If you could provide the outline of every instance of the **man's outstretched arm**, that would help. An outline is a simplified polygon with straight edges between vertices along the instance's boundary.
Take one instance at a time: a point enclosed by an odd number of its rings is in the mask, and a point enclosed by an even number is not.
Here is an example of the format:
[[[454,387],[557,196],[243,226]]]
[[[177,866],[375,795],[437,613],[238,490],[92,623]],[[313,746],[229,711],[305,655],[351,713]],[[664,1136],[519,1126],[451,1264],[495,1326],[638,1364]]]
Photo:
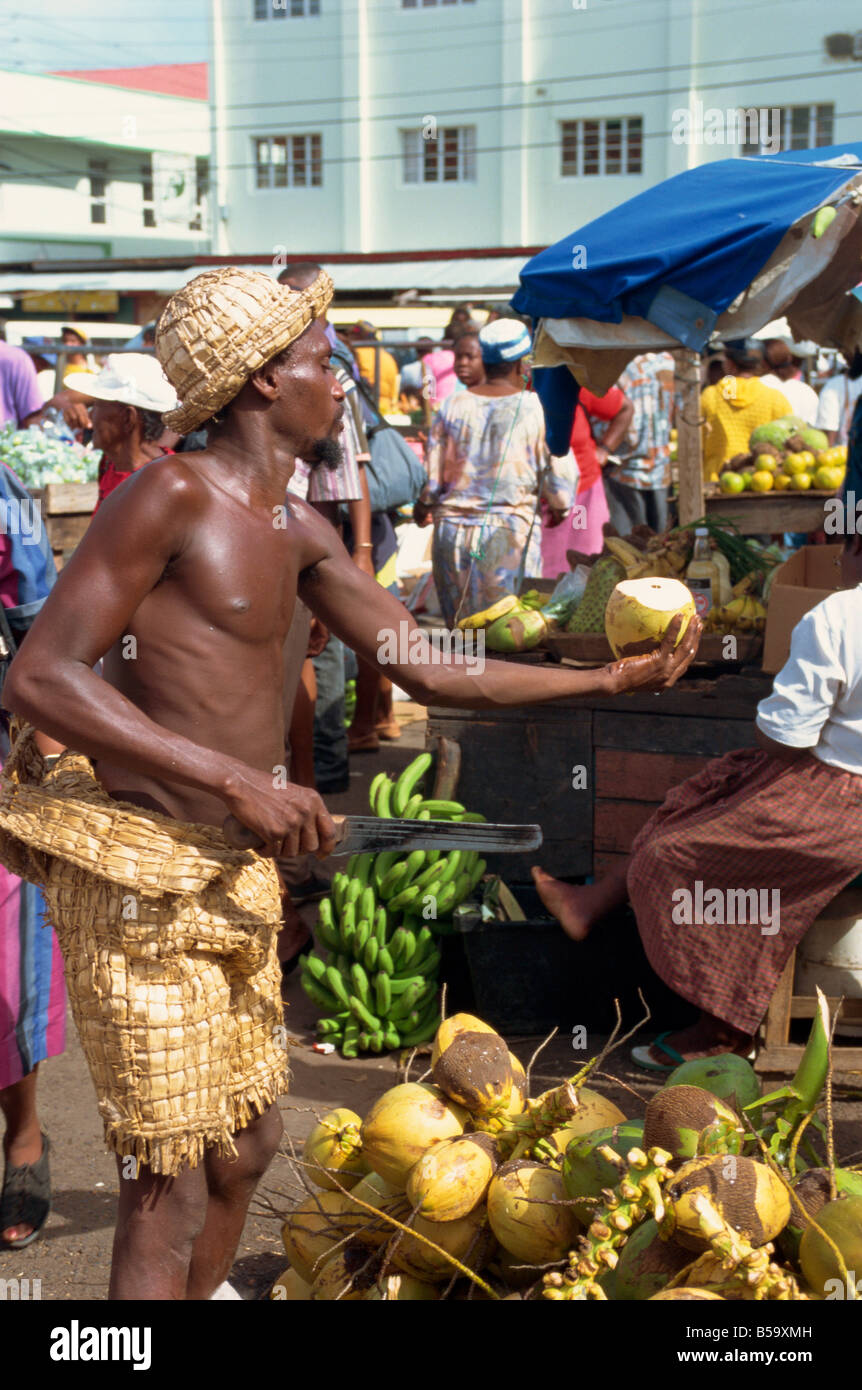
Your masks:
[[[657,690],[674,685],[696,654],[702,628],[698,620],[693,619],[680,645],[674,648],[678,622],[669,632],[660,649],[648,655],[630,658],[593,670],[551,669],[492,660],[476,663],[475,656],[435,651],[404,606],[368,577],[358,573],[337,538],[321,532],[317,533],[327,552],[300,575],[299,593],[303,600],[319,618],[361,656],[393,680],[420,704],[479,709],[530,704],[580,695],[611,695],[639,688]],[[398,661],[388,660],[394,645],[398,649]],[[398,639],[404,630],[407,641],[389,639],[389,633]]]

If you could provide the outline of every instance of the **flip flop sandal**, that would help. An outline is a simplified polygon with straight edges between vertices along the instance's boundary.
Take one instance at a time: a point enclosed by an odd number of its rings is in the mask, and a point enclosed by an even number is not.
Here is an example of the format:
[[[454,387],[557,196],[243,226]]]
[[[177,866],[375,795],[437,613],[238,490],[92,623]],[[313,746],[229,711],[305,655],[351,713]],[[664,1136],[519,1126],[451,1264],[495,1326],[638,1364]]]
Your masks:
[[[651,1044],[637,1046],[631,1049],[631,1060],[640,1068],[647,1071],[662,1073],[669,1073],[686,1060],[676,1049],[666,1043],[665,1039],[670,1035],[671,1029],[658,1034]],[[663,1053],[671,1059],[670,1063],[666,1064],[655,1062],[650,1056],[650,1048],[654,1048]]]
[[[48,1155],[50,1147],[48,1136],[42,1133],[43,1148],[41,1157],[33,1164],[14,1166],[6,1163],[0,1202],[0,1232],[19,1225],[27,1225],[33,1227],[29,1235],[10,1241],[0,1239],[0,1248],[20,1250],[25,1248],[38,1238],[51,1210],[50,1172]]]
[[[632,1048],[630,1055],[633,1062],[643,1070],[668,1074],[681,1064],[687,1060],[679,1052],[664,1041],[669,1035],[670,1029],[656,1036],[651,1044],[639,1046]],[[651,1047],[656,1048],[672,1059],[670,1064],[661,1064],[654,1061],[649,1055]],[[752,1046],[747,1052],[738,1054],[750,1062],[754,1062],[756,1055],[756,1047]]]

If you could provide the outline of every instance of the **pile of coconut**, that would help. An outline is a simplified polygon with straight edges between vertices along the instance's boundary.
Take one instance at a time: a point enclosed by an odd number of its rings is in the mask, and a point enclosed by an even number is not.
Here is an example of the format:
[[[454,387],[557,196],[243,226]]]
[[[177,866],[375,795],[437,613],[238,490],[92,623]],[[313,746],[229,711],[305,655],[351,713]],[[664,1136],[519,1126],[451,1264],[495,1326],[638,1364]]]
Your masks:
[[[845,1286],[847,1271],[862,1268],[862,1172],[818,1165],[795,1174],[804,1116],[784,1110],[766,1123],[757,1077],[747,1060],[731,1054],[681,1065],[646,1106],[643,1118],[628,1118],[610,1099],[583,1084],[596,1059],[560,1085],[529,1100],[527,1074],[502,1037],[478,1018],[462,1013],[442,1022],[434,1042],[429,1080],[399,1083],[381,1095],[363,1119],[347,1108],[323,1116],[294,1162],[306,1195],[288,1214],[281,1233],[290,1263],[270,1292],[276,1300],[599,1299],[802,1299]]]

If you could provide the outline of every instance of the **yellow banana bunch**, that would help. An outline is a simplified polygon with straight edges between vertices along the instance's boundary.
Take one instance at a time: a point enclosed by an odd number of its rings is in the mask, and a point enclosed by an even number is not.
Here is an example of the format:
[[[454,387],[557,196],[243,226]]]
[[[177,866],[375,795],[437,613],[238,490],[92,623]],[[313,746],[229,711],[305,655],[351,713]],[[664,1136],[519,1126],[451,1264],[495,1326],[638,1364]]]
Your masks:
[[[490,625],[499,618],[520,607],[520,600],[515,595],[507,595],[486,609],[478,612],[460,620],[457,625],[460,630],[480,629]]]
[[[655,573],[657,577],[680,577],[687,567],[690,558],[691,546],[686,534],[669,538],[655,537],[650,540],[647,547],[648,556],[656,565]]]
[[[734,599],[725,606],[711,609],[706,618],[705,626],[707,631],[726,633],[735,632],[762,632],[765,626],[766,608],[760,601],[748,593]]]
[[[617,537],[605,537],[605,548],[624,566],[626,579],[632,579],[656,575],[655,557],[648,555],[635,547],[629,542]]]

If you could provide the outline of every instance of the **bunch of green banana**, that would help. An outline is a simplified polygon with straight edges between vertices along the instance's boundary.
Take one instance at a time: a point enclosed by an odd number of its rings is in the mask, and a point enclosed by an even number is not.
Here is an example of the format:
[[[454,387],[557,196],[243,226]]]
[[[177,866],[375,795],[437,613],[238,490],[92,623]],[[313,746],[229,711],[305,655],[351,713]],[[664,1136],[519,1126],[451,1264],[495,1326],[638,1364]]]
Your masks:
[[[416,850],[405,856],[397,852],[377,854],[372,872],[376,890],[390,913],[417,914],[434,922],[450,917],[455,908],[475,890],[485,871],[486,864],[475,851],[454,850],[449,852]],[[369,791],[370,807],[377,816],[457,821],[485,821],[483,816],[468,812],[461,803],[451,800],[425,799],[414,790],[431,765],[431,755],[423,752],[406,768],[395,783],[383,772],[373,779]]]
[[[440,958],[432,928],[422,920],[427,913],[432,923],[448,915],[478,885],[486,866],[475,852],[421,851],[352,855],[344,871],[334,874],[331,895],[320,902],[316,932],[317,950],[301,958],[301,982],[306,993],[322,1012],[317,1029],[323,1039],[335,1043],[346,1057],[355,1057],[360,1050],[376,1052],[414,1046],[432,1037],[439,1023],[438,976]],[[414,790],[431,765],[431,755],[423,752],[394,782],[384,773],[378,774],[370,788],[371,807],[377,815],[423,819],[482,820],[454,801],[425,800]]]

